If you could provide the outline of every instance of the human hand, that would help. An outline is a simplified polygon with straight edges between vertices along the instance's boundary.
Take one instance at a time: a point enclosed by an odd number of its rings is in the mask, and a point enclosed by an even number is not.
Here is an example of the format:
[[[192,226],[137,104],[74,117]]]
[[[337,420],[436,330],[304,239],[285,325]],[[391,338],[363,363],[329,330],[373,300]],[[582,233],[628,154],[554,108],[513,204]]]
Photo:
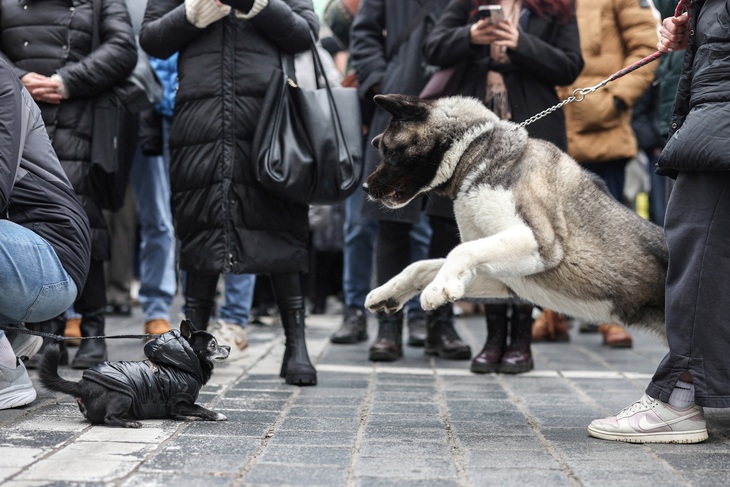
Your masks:
[[[469,39],[472,44],[479,45],[485,45],[493,43],[496,39],[495,30],[496,32],[497,25],[492,23],[487,19],[482,19],[471,25],[469,33]]]
[[[59,87],[59,83],[51,78],[33,72],[29,72],[22,77],[21,81],[31,95],[34,100],[54,104],[59,104],[62,98],[62,94],[58,91]]]
[[[503,48],[508,48],[513,50],[517,49],[519,41],[519,29],[509,20],[503,20],[496,24],[495,36],[497,38],[494,42],[494,44]]]
[[[678,17],[669,17],[663,20],[662,26],[660,29],[660,39],[657,45],[657,50],[663,53],[686,49],[688,43],[689,33],[689,14],[685,12]]]

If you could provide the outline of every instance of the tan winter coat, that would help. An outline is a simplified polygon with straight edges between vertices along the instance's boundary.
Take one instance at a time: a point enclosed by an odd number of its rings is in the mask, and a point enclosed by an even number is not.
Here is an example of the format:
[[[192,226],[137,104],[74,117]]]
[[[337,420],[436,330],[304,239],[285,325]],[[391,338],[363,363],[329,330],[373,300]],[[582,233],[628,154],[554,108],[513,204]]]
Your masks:
[[[648,5],[642,6],[645,0],[583,0],[578,3],[577,15],[585,67],[572,86],[559,88],[560,99],[564,99],[571,95],[574,89],[594,86],[618,71],[655,52],[658,39],[658,22]],[[586,96],[583,101],[570,103],[565,107],[569,154],[579,162],[600,162],[634,157],[637,152],[637,143],[631,127],[631,108],[653,81],[657,63],[653,62],[609,83],[595,92]],[[614,102],[614,97],[618,97],[628,108],[619,113]]]

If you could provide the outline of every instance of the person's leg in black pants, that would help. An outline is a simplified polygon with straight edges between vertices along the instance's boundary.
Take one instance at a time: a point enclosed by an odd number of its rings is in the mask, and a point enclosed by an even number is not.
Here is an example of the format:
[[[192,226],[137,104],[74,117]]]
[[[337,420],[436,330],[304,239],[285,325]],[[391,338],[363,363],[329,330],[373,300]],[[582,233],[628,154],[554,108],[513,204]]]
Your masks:
[[[427,330],[424,352],[428,355],[436,355],[444,359],[459,360],[469,360],[471,356],[471,349],[460,337],[454,327],[453,303],[450,302],[428,313]],[[460,238],[455,219],[432,215],[428,218],[432,229],[432,235],[429,250],[429,259],[445,258],[453,248],[460,244]]]
[[[104,268],[104,261],[92,259],[89,272],[83,290],[74,304],[74,310],[81,315],[81,337],[98,336],[103,336],[105,332],[105,320],[106,290]],[[89,368],[96,364],[107,360],[107,347],[104,339],[92,339],[90,340],[82,340],[78,350],[71,364],[72,368],[79,369]]]
[[[286,347],[281,369],[280,376],[284,378],[287,384],[304,386],[309,385],[316,385],[317,381],[316,371],[310,360],[305,343],[305,302],[299,273],[287,273],[285,274],[271,274],[271,280],[273,289],[286,337]]]
[[[194,327],[198,330],[207,330],[207,328],[215,306],[215,298],[217,285],[219,278],[218,274],[199,275],[191,272],[186,272],[185,295],[185,301],[184,312],[187,319],[193,322]]]
[[[411,263],[411,241],[409,233],[412,227],[412,223],[381,220],[379,224],[376,246],[376,259],[377,281],[379,286],[384,284]],[[378,324],[378,334],[375,341],[369,349],[369,361],[394,361],[402,357],[403,309],[392,315],[388,315],[380,310],[377,314]]]

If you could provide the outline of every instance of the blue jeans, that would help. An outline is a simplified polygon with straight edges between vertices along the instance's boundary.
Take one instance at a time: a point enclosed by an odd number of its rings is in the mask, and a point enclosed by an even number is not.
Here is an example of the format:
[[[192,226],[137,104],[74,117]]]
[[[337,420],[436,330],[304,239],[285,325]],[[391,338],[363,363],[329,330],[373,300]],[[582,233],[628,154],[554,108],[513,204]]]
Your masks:
[[[256,274],[229,274],[224,275],[224,287],[225,303],[219,309],[219,318],[228,323],[237,324],[244,326],[248,324],[253,297]]]
[[[53,248],[47,241],[27,228],[7,220],[0,220],[0,323],[38,322],[48,320],[62,314],[75,300],[78,293],[77,286],[63,267]]]
[[[374,249],[378,226],[378,219],[366,217],[361,212],[363,199],[362,189],[359,189],[345,201],[344,254],[343,290],[345,307],[364,308],[365,299],[371,288]],[[413,262],[427,258],[431,234],[431,230],[426,217],[422,215],[419,223],[415,224],[410,234],[411,238],[411,257]],[[412,310],[420,309],[419,295],[408,301],[408,308]]]
[[[131,170],[130,179],[137,209],[140,239],[139,257],[140,275],[140,287],[138,299],[143,309],[145,320],[160,319],[169,320],[169,312],[177,287],[175,264],[175,240],[172,213],[170,201],[171,197],[169,174],[169,149],[168,145],[170,122],[166,116],[163,120],[163,156],[144,156],[138,145]]]

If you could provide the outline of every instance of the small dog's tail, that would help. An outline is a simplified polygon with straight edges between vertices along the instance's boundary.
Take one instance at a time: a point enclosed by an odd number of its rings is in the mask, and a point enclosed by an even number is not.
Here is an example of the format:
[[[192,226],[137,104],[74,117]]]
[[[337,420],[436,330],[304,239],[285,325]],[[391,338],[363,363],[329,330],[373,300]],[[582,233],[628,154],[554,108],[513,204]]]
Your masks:
[[[39,379],[42,385],[47,389],[52,391],[61,392],[76,397],[80,396],[82,389],[78,382],[74,382],[63,379],[58,374],[58,368],[60,357],[60,348],[58,343],[54,342],[47,345],[41,359],[39,370]]]

